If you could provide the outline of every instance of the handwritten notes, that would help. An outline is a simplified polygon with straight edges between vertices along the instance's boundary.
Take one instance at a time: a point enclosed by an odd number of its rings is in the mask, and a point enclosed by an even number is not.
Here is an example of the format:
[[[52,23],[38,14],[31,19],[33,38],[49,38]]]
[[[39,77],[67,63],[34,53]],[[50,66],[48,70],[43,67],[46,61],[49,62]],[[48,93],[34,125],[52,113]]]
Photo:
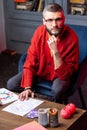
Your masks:
[[[18,100],[9,105],[2,110],[18,115],[23,116],[25,115],[33,109],[40,105],[40,104],[44,102],[44,101],[39,100],[37,99],[29,98],[29,100],[22,101]]]
[[[0,91],[0,105],[3,105],[9,103],[18,99],[18,96],[14,93],[10,91],[5,88],[1,88]]]

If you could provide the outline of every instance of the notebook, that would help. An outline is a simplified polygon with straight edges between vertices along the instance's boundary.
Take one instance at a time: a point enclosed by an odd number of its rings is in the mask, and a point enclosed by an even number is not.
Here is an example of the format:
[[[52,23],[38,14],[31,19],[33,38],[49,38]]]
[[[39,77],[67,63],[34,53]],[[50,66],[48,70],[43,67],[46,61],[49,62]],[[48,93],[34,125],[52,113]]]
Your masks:
[[[37,122],[35,121],[31,121],[33,122],[28,123],[14,129],[12,130],[48,130],[46,128],[41,125]]]

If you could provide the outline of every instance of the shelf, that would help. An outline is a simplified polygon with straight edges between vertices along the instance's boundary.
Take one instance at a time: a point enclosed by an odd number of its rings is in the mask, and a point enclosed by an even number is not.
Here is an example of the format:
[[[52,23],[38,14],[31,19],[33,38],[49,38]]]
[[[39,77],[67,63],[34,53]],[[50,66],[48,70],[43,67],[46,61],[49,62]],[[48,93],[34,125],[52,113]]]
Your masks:
[[[19,52],[23,53],[28,47],[30,43],[30,41],[37,26],[40,26],[38,25],[42,24],[42,12],[35,11],[23,10],[19,10],[15,8],[15,4],[13,0],[5,0],[3,1],[4,5],[5,19],[6,35],[7,45],[8,49],[10,49],[12,48],[18,52]],[[44,0],[45,2],[45,4],[52,2],[55,2],[60,4],[63,8],[65,15],[66,19],[65,23],[67,24],[76,25],[87,26],[87,10],[85,15],[82,15],[78,12],[77,14],[73,14],[71,13],[70,0]],[[20,47],[21,45],[21,49]]]
[[[71,5],[70,0],[64,0],[63,3],[64,6],[63,6],[66,18],[66,23],[69,24],[78,25],[87,26],[87,8],[86,9],[85,14],[81,14],[81,13],[82,12],[78,11],[74,14],[71,13]],[[79,0],[71,0],[74,1],[79,1]],[[80,1],[80,2],[83,1],[85,0],[81,0]],[[77,2],[76,5],[78,5]],[[87,5],[86,3],[86,8],[87,6]],[[87,2],[87,0],[84,1],[86,1]],[[75,5],[75,4],[74,3],[74,5]],[[81,5],[81,7],[82,7],[82,6]]]

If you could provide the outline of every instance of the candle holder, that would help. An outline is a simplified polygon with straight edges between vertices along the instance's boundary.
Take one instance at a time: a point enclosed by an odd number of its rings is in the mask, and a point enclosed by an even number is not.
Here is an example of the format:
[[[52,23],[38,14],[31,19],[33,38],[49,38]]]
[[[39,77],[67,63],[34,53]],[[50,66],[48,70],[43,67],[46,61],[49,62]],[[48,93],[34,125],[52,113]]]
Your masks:
[[[38,111],[38,124],[39,122],[42,126],[47,127],[48,125],[48,118],[47,109],[43,108],[40,108]]]

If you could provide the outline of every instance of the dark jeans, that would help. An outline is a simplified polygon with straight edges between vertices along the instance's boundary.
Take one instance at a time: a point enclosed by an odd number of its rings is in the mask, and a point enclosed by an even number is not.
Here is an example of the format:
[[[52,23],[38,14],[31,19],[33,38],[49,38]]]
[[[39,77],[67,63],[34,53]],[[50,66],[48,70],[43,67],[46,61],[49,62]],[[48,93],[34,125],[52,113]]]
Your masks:
[[[60,102],[61,103],[64,97],[64,93],[65,93],[67,89],[70,84],[70,81],[65,81],[61,80],[58,78],[56,78],[56,79],[52,81],[47,81],[41,80],[37,81],[39,80],[36,78],[33,83],[33,86],[32,87],[35,92],[38,93],[49,96],[51,97],[52,101],[56,102]],[[18,92],[22,92],[24,89],[20,87],[21,80],[22,76],[22,72],[19,73],[8,80],[7,85],[7,89],[11,90],[12,91]],[[46,85],[43,85],[44,84]]]

